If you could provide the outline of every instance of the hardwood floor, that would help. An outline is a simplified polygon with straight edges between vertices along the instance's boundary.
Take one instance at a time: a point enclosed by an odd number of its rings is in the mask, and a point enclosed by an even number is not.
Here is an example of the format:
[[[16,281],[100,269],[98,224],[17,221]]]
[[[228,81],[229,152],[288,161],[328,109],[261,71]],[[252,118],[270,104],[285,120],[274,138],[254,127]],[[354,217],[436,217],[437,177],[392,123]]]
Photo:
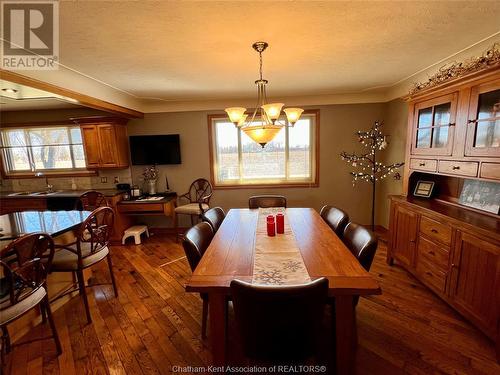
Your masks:
[[[183,286],[190,275],[190,270],[181,248],[171,236],[153,236],[142,245],[112,246],[112,253],[119,290],[119,298],[114,297],[111,285],[96,286],[88,290],[93,324],[87,325],[81,299],[77,296],[54,314],[64,353],[56,358],[53,341],[47,340],[16,346],[8,357],[7,374],[170,374],[173,366],[202,366],[210,363],[209,341],[201,341],[201,300],[198,295],[185,293]],[[386,247],[383,243],[378,251],[371,271],[381,283],[383,295],[360,300],[357,310],[359,345],[357,359],[357,374],[500,374],[500,366],[495,362],[494,344],[401,268],[387,266],[385,262]],[[110,282],[105,263],[94,268],[95,283]],[[50,335],[48,325],[37,327],[20,341]],[[229,355],[233,362],[239,357],[237,341],[231,334],[229,347],[233,352]],[[230,318],[230,332],[234,328]]]

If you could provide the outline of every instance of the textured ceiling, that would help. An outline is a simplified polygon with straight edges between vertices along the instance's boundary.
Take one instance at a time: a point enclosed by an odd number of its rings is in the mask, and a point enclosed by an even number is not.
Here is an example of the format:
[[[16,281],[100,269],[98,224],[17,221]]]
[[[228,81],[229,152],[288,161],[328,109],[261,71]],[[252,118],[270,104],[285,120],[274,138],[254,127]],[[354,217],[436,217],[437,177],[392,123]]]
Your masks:
[[[500,2],[450,2],[446,1],[418,2],[218,2],[150,1],[124,2],[77,1],[61,3],[61,63],[84,74],[138,96],[174,100],[192,100],[249,97],[254,95],[254,81],[258,74],[258,55],[250,47],[255,40],[266,40],[271,45],[264,55],[264,75],[270,82],[271,96],[316,95],[360,91],[393,84],[434,63],[498,31],[500,23]]]

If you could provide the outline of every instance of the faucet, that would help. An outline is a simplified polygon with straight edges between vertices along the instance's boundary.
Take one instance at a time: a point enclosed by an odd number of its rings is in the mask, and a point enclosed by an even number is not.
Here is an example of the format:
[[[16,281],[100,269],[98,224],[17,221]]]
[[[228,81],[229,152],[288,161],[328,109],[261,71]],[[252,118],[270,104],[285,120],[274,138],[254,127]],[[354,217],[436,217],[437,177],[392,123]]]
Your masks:
[[[45,176],[46,188],[49,193],[53,192],[53,185],[49,184],[48,177],[49,176]],[[45,175],[41,172],[38,172],[34,174],[36,175],[34,176],[38,177],[42,177]]]

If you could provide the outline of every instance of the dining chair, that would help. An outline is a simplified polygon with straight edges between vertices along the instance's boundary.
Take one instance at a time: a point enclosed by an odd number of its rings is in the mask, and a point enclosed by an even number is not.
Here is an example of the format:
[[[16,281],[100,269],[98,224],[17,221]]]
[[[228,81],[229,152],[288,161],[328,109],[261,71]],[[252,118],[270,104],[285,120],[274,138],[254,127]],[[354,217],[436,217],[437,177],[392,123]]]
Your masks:
[[[101,192],[90,190],[82,194],[77,200],[75,207],[76,210],[92,211],[98,208],[103,206],[107,206],[107,202],[105,196]]]
[[[340,209],[330,205],[324,205],[320,211],[320,215],[332,230],[336,233],[339,238],[342,238],[345,228],[349,222],[349,218],[348,214],[344,211]]]
[[[72,289],[61,295],[57,298],[78,290],[83,300],[88,324],[92,323],[89,307],[83,270],[92,266],[106,259],[107,261],[115,297],[119,296],[113,272],[111,255],[108,247],[113,226],[114,220],[114,212],[112,208],[108,207],[99,207],[91,213],[76,232],[76,239],[73,243],[62,245],[57,245],[52,264],[51,272],[70,272],[76,275],[77,282]]]
[[[308,358],[315,354],[326,305],[328,289],[328,279],[321,278],[302,285],[257,285],[238,280],[232,280],[230,284],[236,322],[242,341],[244,353],[247,357],[256,360],[299,360]]]
[[[61,345],[53,319],[48,297],[46,280],[54,255],[54,243],[51,237],[45,233],[31,233],[23,236],[13,241],[0,251],[0,266],[2,277],[0,281],[2,285],[0,299],[0,326],[2,331],[1,346],[1,369],[5,364],[6,354],[10,352],[11,348],[10,336],[7,328],[8,324],[14,321],[32,309],[39,307],[42,312],[43,322],[48,319],[58,354],[62,353]]]
[[[287,208],[287,201],[286,197],[278,195],[259,195],[257,196],[250,196],[248,203],[249,209],[265,208],[278,207],[282,207]]]
[[[346,227],[342,239],[345,244],[367,272],[370,270],[378,245],[378,239],[374,233],[361,225],[351,222]],[[357,305],[359,297],[354,298],[354,305]]]
[[[182,243],[185,253],[192,271],[194,271],[210,243],[214,235],[214,233],[211,225],[206,222],[202,222],[197,224],[186,231]],[[206,332],[208,312],[208,294],[202,293],[200,295],[203,301],[202,314],[202,337],[206,338]]]
[[[178,228],[179,224],[177,215],[189,215],[191,220],[191,225],[194,225],[193,217],[201,218],[201,216],[205,211],[209,209],[209,205],[210,199],[213,193],[213,189],[211,183],[205,179],[201,178],[194,181],[190,186],[188,192],[180,196],[179,197],[179,201],[189,202],[178,206],[175,209],[176,217],[174,225],[175,225],[175,232],[178,240],[179,235]]]
[[[202,221],[206,222],[210,224],[215,234],[219,228],[223,221],[225,217],[225,213],[223,209],[220,207],[215,207],[205,211],[202,215]]]

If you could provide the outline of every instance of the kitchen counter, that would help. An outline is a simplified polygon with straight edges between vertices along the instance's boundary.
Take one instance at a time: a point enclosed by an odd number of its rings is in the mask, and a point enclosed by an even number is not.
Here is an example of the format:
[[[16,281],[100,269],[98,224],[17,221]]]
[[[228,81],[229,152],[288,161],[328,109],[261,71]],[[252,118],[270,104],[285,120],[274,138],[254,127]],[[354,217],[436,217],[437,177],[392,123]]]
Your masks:
[[[36,194],[43,190],[35,190],[30,194],[17,194],[19,193],[23,193],[25,192],[3,191],[0,192],[0,198],[5,199],[9,199],[14,198],[18,199],[29,198],[31,199],[36,198],[44,199],[53,198],[77,198],[86,192],[90,190],[95,190],[100,192],[106,197],[113,197],[124,193],[124,191],[115,189],[111,189],[97,189],[75,190],[56,190],[52,193],[44,194]]]

